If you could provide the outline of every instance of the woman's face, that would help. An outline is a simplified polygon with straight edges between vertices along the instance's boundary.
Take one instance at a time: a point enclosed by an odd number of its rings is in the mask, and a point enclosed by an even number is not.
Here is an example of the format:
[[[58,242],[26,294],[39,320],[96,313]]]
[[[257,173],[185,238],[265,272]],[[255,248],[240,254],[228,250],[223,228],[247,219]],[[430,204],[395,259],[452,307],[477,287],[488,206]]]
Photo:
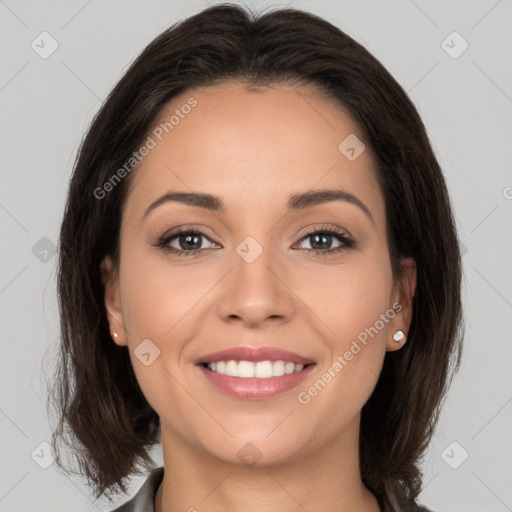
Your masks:
[[[257,465],[302,457],[325,445],[355,439],[361,410],[376,385],[386,351],[401,347],[391,337],[398,328],[408,333],[411,306],[407,288],[414,292],[415,273],[412,261],[403,262],[409,277],[405,288],[393,280],[386,234],[385,202],[373,173],[369,147],[364,148],[357,124],[342,109],[305,88],[285,85],[248,91],[238,84],[224,84],[186,92],[169,103],[146,140],[147,153],[135,172],[123,212],[120,239],[120,261],[117,274],[106,258],[106,300],[111,330],[117,332],[116,344],[127,345],[141,390],[161,419],[162,436],[173,443],[185,443],[226,462],[251,461]],[[234,354],[212,354],[222,350],[246,348]],[[208,199],[192,201],[190,194],[208,194]],[[253,350],[263,348],[275,349],[264,353]]]

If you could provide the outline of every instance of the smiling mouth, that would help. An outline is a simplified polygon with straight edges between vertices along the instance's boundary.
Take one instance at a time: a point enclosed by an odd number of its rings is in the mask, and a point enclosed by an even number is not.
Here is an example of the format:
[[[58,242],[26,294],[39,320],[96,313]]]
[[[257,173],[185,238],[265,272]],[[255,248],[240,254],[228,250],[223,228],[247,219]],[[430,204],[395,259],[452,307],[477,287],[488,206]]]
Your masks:
[[[238,361],[234,360],[221,361],[207,363],[205,362],[199,364],[210,371],[218,374],[232,377],[265,379],[298,373],[315,363],[305,364],[296,364],[290,361],[280,360],[273,361],[267,360],[255,362],[243,360]]]

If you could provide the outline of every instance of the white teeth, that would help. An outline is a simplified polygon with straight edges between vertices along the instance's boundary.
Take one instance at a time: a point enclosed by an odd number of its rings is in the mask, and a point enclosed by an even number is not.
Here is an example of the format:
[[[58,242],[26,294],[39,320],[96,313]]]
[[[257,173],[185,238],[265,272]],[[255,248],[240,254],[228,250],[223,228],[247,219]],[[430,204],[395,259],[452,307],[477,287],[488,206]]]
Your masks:
[[[236,361],[232,360],[231,360],[226,363],[226,365],[225,370],[226,374],[233,376],[238,376],[238,365]]]
[[[253,378],[255,375],[255,366],[252,362],[244,361],[240,361],[238,364],[238,376],[244,378]],[[224,374],[233,376],[234,375],[228,374],[226,371]]]
[[[273,365],[273,372],[274,376],[281,376],[285,374],[285,362],[280,360],[279,361],[275,361]]]
[[[255,375],[253,375],[257,378],[268,378],[273,377],[273,363],[270,361],[261,361],[256,363]]]
[[[257,362],[228,360],[230,361],[221,361],[214,363],[208,363],[207,367],[210,370],[224,375],[245,378],[268,378],[281,376],[299,372],[304,368],[304,365],[291,362],[286,362],[282,360],[274,361],[267,360]]]

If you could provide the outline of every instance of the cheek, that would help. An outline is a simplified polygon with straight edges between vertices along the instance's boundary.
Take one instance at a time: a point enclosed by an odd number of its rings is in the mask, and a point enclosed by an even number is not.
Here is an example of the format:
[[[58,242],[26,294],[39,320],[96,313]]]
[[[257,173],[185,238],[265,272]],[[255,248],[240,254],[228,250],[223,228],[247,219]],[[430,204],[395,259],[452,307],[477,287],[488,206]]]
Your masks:
[[[163,263],[152,261],[147,255],[141,258],[126,258],[121,270],[123,320],[125,325],[132,364],[139,385],[148,402],[161,417],[165,415],[171,403],[174,412],[179,412],[177,418],[186,417],[186,411],[181,409],[182,404],[189,404],[190,399],[179,385],[181,378],[176,370],[183,364],[182,358],[183,350],[200,325],[200,318],[195,317],[199,308],[194,308],[207,290],[206,284],[201,288],[202,279],[191,279],[194,273],[184,273]],[[144,363],[143,353],[150,353]],[[145,345],[144,352],[139,349]]]
[[[156,262],[146,254],[141,257],[126,258],[121,269],[123,319],[125,324],[132,363],[138,381],[145,396],[154,409],[160,413],[166,408],[161,405],[171,402],[175,404],[188,403],[189,397],[180,395],[180,386],[173,378],[189,364],[187,348],[192,340],[199,337],[204,317],[203,311],[208,301],[208,293],[218,280],[218,273],[192,266],[180,269],[177,265],[171,265],[163,259]],[[139,359],[137,354],[141,354],[142,343],[146,343],[150,358],[154,362],[146,366]]]
[[[175,338],[181,327],[186,324],[190,325],[190,320],[197,306],[215,281],[214,277],[197,266],[193,268],[181,269],[176,265],[170,265],[163,260],[156,263],[147,257],[127,262],[121,272],[123,301],[122,305],[125,324],[133,343],[140,338],[154,338],[161,341],[171,338]]]
[[[296,288],[301,287],[297,295],[304,297],[304,301],[323,323],[329,332],[329,336],[342,348],[346,343],[372,327],[389,310],[393,284],[391,270],[386,260],[363,260],[359,263],[348,265],[340,265],[329,269],[324,276],[313,275],[309,276],[303,274],[298,279]],[[385,334],[387,323],[378,322],[378,328]]]
[[[339,421],[358,412],[370,396],[378,380],[386,352],[386,340],[389,335],[389,323],[397,312],[390,305],[392,289],[392,274],[386,260],[375,260],[373,264],[368,264],[368,259],[363,265],[339,266],[336,272],[331,272],[328,279],[318,280],[315,286],[306,287],[297,295],[307,297],[307,303],[320,319],[321,329],[327,350],[319,366],[316,384],[312,388],[300,390],[305,393],[302,403],[308,403],[314,400],[317,407],[327,407],[331,404],[336,404],[336,409],[331,412]]]

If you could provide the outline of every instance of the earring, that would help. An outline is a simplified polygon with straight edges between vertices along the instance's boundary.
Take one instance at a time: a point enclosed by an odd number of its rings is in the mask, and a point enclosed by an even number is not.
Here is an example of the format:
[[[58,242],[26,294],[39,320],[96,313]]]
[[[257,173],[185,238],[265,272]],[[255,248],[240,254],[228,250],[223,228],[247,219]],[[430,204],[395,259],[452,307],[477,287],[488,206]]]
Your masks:
[[[403,331],[402,330],[398,330],[393,334],[393,338],[395,342],[399,343],[406,338]]]
[[[114,332],[113,331],[113,336],[114,338],[118,338],[118,333]]]

